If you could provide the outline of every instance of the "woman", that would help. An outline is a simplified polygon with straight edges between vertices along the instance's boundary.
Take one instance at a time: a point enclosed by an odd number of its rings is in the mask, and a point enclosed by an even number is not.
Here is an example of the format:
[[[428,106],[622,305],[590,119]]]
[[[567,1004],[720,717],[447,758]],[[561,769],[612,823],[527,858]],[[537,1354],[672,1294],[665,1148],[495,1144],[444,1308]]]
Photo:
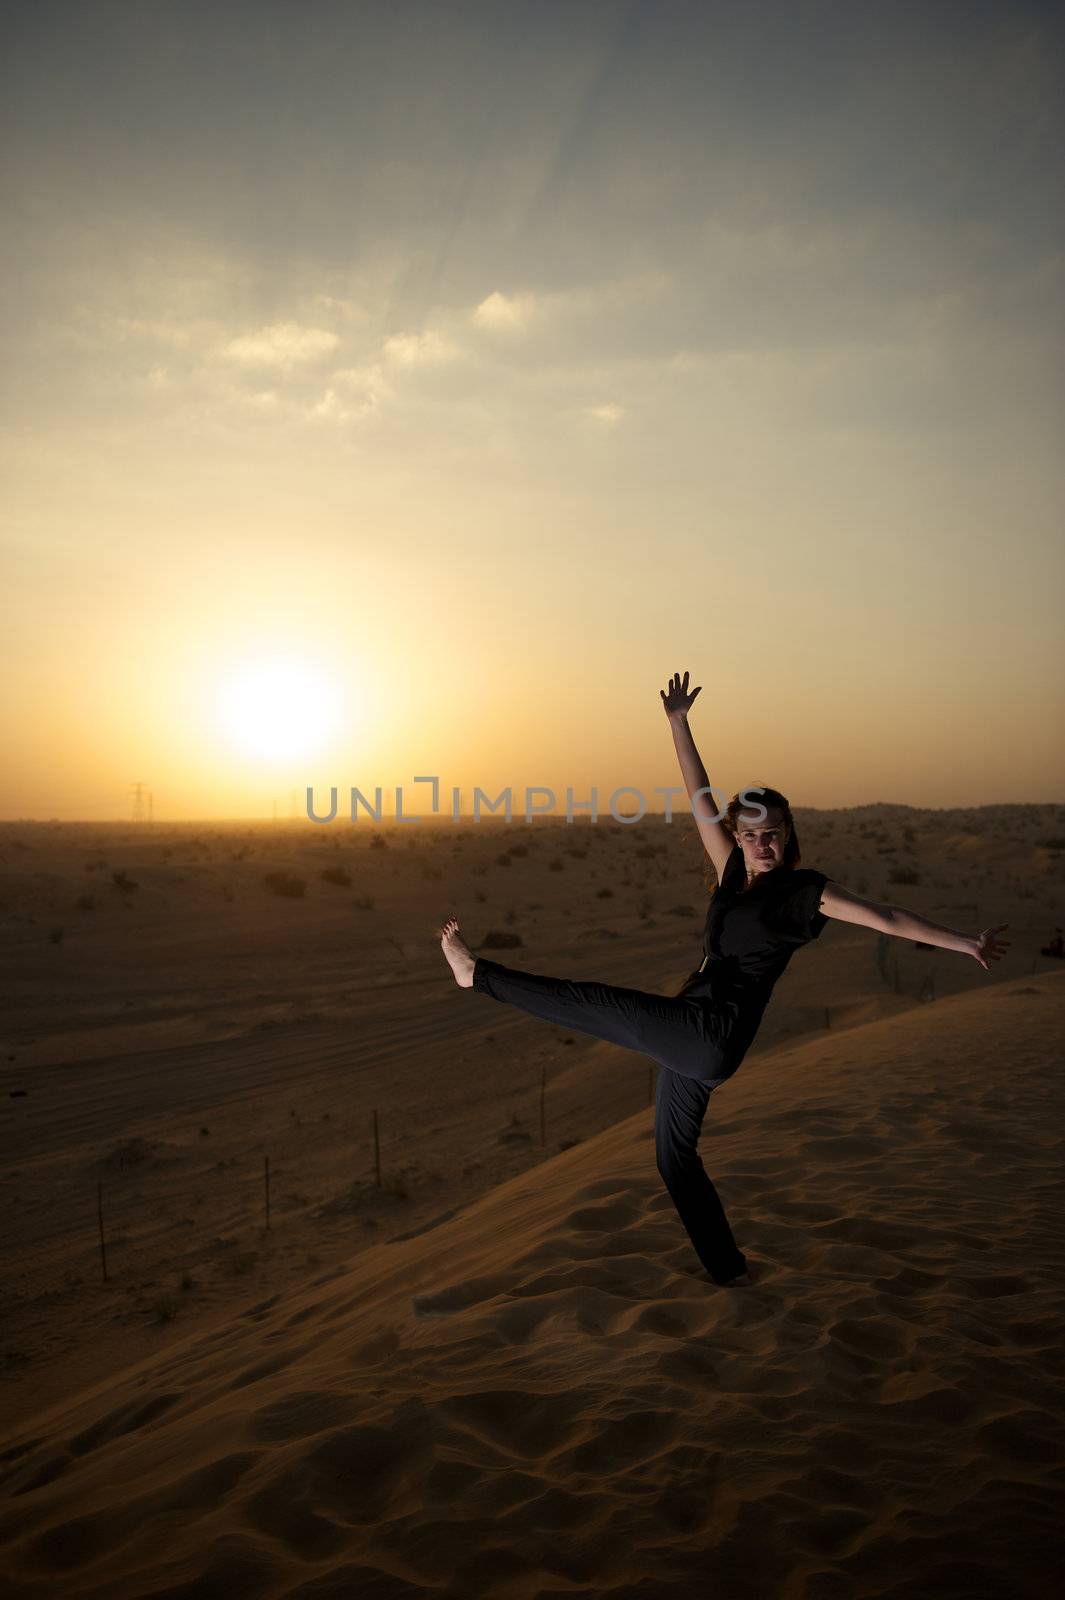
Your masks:
[[[688,725],[688,713],[701,687],[688,694],[688,674],[671,677],[668,691],[660,691],[698,830],[718,880],[705,921],[703,962],[673,997],[601,983],[541,976],[473,955],[459,935],[457,919],[449,918],[441,930],[441,946],[460,986],[471,987],[553,1023],[593,1035],[650,1056],[659,1063],[655,1115],[656,1163],[698,1256],[715,1283],[730,1286],[749,1282],[746,1259],[736,1244],[718,1195],[698,1156],[697,1143],[710,1093],[737,1070],[756,1034],[775,983],[796,949],[819,936],[828,918],[864,925],[879,932],[972,955],[986,971],[1009,944],[996,938],[1005,924],[972,937],[929,921],[898,906],[863,900],[815,869],[801,868],[798,840],[788,800],[773,788],[746,789],[729,801],[723,820],[715,819],[710,803],[708,779]]]

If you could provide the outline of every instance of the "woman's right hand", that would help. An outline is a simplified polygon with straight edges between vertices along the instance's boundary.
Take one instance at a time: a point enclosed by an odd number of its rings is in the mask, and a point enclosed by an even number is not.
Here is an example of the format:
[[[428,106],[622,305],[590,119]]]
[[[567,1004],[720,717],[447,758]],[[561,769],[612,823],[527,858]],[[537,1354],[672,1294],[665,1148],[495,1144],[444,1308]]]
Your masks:
[[[667,717],[672,718],[686,716],[702,686],[697,686],[689,695],[688,690],[689,673],[684,671],[683,682],[679,673],[670,678],[668,691],[660,690],[660,694]]]

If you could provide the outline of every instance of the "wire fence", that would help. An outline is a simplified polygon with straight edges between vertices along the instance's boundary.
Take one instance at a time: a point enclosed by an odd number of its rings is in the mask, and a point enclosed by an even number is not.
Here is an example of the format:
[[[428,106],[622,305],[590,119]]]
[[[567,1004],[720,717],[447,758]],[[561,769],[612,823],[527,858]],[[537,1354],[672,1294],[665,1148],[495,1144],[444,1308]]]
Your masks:
[[[347,1187],[315,1201],[304,1191],[322,1185],[307,1144],[307,1128],[293,1111],[292,1139],[281,1129],[267,1143],[262,1138],[232,1149],[212,1165],[189,1165],[190,1152],[139,1136],[118,1140],[81,1183],[58,1182],[53,1193],[21,1205],[11,1186],[19,1174],[7,1174],[5,1257],[13,1270],[12,1297],[32,1298],[93,1276],[92,1260],[100,1283],[132,1282],[163,1268],[189,1274],[207,1258],[224,1256],[234,1274],[250,1271],[262,1252],[248,1247],[251,1230],[264,1245],[295,1216],[322,1221],[361,1217],[369,1229],[402,1220],[403,1202],[432,1200],[415,1163],[410,1166],[412,1111],[379,1105],[345,1114],[343,1136],[353,1175]],[[509,1128],[495,1131],[497,1143],[555,1154],[655,1103],[658,1066],[648,1060],[645,1079],[638,1073],[620,1076],[621,1094],[601,1087],[575,1101],[569,1066],[543,1063],[511,1092],[518,1105]],[[893,991],[927,1004],[937,999],[934,947],[898,950],[898,941],[881,934],[875,957],[881,981]],[[467,1154],[484,1147],[486,1132],[472,1122],[469,1108],[452,1107],[449,1120],[425,1134],[425,1151]],[[833,1007],[808,1007],[796,1015],[802,1035],[833,1027]],[[1034,952],[1030,971],[1057,970],[1059,963]],[[560,1072],[570,1080],[553,1095],[551,1086]],[[573,1043],[556,1031],[554,1043]],[[596,1126],[577,1131],[591,1116]],[[27,1092],[14,1087],[13,1101]]]
[[[171,1274],[179,1288],[190,1288],[208,1263],[237,1276],[251,1272],[293,1220],[314,1222],[309,1248],[330,1222],[361,1221],[370,1229],[402,1224],[409,1202],[432,1201],[431,1182],[412,1156],[411,1110],[378,1106],[343,1115],[343,1161],[351,1175],[346,1186],[336,1184],[337,1151],[318,1164],[315,1157],[316,1132],[296,1117],[270,1139],[226,1146],[218,1161],[197,1160],[196,1143],[177,1146],[161,1138],[137,1134],[116,1139],[79,1180],[64,1157],[46,1193],[25,1183],[28,1172],[17,1167],[9,1172],[3,1250],[9,1271],[7,1309],[48,1298],[92,1281],[112,1287],[157,1287],[159,1273]],[[517,1106],[509,1126],[495,1129],[497,1145],[539,1150],[544,1158],[573,1146],[614,1123],[653,1103],[657,1066],[649,1062],[645,1081],[639,1073],[620,1077],[621,1095],[603,1089],[574,1101],[571,1082],[551,1101],[552,1070],[545,1063],[516,1091]],[[484,1144],[485,1132],[471,1125],[469,1110],[456,1109],[449,1119],[435,1124],[421,1153],[471,1155]],[[160,1295],[156,1306],[161,1319],[177,1313],[176,1296]],[[576,1126],[596,1112],[595,1127],[578,1134]],[[24,1097],[28,1091],[13,1088],[11,1098]]]

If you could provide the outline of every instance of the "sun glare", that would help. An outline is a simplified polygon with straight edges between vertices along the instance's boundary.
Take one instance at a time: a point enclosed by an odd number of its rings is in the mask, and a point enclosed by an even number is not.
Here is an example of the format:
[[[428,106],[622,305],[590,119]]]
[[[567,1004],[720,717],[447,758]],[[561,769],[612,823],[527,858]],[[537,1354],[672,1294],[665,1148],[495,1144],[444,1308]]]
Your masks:
[[[325,674],[296,661],[271,661],[250,664],[233,675],[220,689],[217,706],[220,723],[226,735],[248,754],[276,759],[313,754],[339,727],[339,696]]]

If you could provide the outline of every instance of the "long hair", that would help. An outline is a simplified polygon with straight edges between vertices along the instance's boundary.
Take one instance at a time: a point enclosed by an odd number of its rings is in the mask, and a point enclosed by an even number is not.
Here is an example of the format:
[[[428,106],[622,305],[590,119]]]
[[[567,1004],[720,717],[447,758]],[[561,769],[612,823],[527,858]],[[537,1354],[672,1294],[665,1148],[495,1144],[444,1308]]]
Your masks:
[[[772,872],[781,874],[800,866],[801,852],[790,806],[785,796],[772,787],[764,785],[748,785],[730,799],[721,822],[736,843],[739,829],[746,823],[758,823],[756,804],[764,805],[767,811],[772,807],[780,810],[783,822],[789,825],[789,834],[781,862]],[[711,858],[704,850],[703,882],[712,897],[720,886]],[[693,972],[686,977],[676,992],[676,997],[682,995],[697,975]],[[747,887],[746,883],[737,892],[741,895]]]
[[[801,865],[801,849],[789,802],[781,792],[767,785],[747,785],[731,798],[721,821],[734,843],[738,842],[738,832],[747,823],[759,825],[756,806],[764,806],[766,810],[777,809],[789,831],[781,863],[771,871],[782,874]],[[710,855],[704,851],[704,885],[712,895],[720,885]],[[744,892],[746,884],[738,892]]]

